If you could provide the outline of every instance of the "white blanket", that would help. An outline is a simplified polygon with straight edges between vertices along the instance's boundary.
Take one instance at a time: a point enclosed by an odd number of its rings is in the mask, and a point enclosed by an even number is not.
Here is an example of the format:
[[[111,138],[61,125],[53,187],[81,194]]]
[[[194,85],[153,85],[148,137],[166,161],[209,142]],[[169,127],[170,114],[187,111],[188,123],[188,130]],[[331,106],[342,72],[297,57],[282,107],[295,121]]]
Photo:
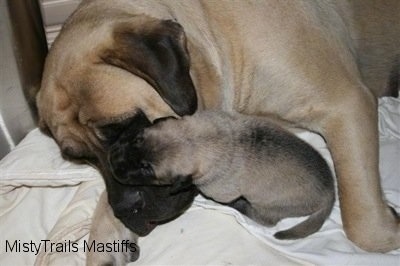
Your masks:
[[[0,163],[0,265],[84,265],[83,241],[87,240],[92,216],[98,197],[104,188],[103,182],[98,172],[89,166],[72,164],[62,159],[58,148],[54,141],[35,129],[9,154]],[[285,241],[276,240],[272,235],[278,230],[289,227],[299,222],[302,218],[282,220],[277,226],[270,228],[261,226],[232,209],[215,203],[198,196],[193,205],[185,214],[171,222],[158,227],[149,235],[138,240],[141,250],[140,259],[131,265],[178,264],[250,265],[400,265],[400,249],[386,254],[370,253],[365,252],[355,246],[345,237],[342,227],[338,202],[334,205],[334,210],[319,232],[301,240]],[[379,107],[380,151],[380,164],[383,189],[390,205],[400,213],[400,99],[382,98]],[[322,138],[306,131],[297,134],[318,149],[332,167],[330,155]],[[64,243],[64,248],[50,250],[51,243]],[[77,250],[67,250],[69,240],[77,244]]]

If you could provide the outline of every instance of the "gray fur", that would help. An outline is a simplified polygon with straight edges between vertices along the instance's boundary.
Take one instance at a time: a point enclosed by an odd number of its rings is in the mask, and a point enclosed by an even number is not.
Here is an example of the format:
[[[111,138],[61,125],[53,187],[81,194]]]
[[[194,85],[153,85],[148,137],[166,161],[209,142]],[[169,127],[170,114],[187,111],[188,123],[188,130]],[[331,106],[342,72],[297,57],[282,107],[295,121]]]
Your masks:
[[[293,239],[304,237],[319,230],[331,211],[334,201],[334,181],[328,165],[319,153],[308,144],[280,126],[265,118],[251,117],[237,114],[233,115],[225,113],[208,111],[196,113],[192,116],[186,116],[181,119],[169,119],[162,121],[144,130],[135,140],[131,152],[136,153],[139,163],[129,162],[133,165],[151,166],[152,177],[140,175],[138,169],[134,169],[135,174],[120,179],[131,184],[173,184],[189,177],[203,194],[218,202],[228,204],[263,225],[273,225],[284,218],[310,215],[308,219],[290,229],[276,233],[275,237],[282,239]]]

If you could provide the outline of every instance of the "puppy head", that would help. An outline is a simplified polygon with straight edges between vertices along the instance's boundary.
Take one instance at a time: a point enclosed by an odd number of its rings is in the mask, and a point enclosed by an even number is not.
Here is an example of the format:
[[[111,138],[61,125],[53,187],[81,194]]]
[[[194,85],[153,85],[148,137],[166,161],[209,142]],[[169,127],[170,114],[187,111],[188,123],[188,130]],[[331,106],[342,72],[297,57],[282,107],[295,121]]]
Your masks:
[[[175,182],[182,182],[183,179],[191,176],[194,168],[193,163],[193,149],[182,131],[184,125],[181,119],[164,119],[155,121],[155,124],[142,130],[136,135],[130,132],[137,132],[128,128],[112,146],[108,155],[109,166],[114,176],[120,183],[132,185],[165,185],[178,184]]]
[[[151,163],[152,159],[154,158],[152,148],[146,145],[146,143],[143,138],[144,130],[142,130],[137,134],[131,138],[127,138],[126,135],[130,135],[130,130],[128,130],[112,145],[108,155],[108,164],[114,178],[123,184],[134,185],[149,185],[158,184],[155,178],[155,175],[153,167]]]
[[[99,17],[88,8],[84,5],[69,19],[50,51],[46,60],[41,88],[37,96],[37,101],[40,119],[40,127],[55,139],[59,145],[65,158],[85,160],[95,158],[103,149],[102,143],[111,141],[102,129],[109,125],[118,124],[125,125],[139,114],[144,114],[150,122],[157,118],[167,116],[177,116],[193,113],[197,107],[197,99],[194,87],[189,74],[189,57],[186,47],[185,33],[180,25],[172,21],[155,19],[144,15],[127,16],[123,9],[104,10],[104,16]]]
[[[171,186],[166,186],[161,187],[153,186],[131,186],[123,185],[110,179],[107,185],[109,202],[113,209],[115,216],[121,220],[128,228],[140,236],[144,236],[148,234],[158,225],[169,221],[177,217],[190,207],[194,198],[198,192],[194,186],[188,186],[183,190],[178,193],[174,193]]]

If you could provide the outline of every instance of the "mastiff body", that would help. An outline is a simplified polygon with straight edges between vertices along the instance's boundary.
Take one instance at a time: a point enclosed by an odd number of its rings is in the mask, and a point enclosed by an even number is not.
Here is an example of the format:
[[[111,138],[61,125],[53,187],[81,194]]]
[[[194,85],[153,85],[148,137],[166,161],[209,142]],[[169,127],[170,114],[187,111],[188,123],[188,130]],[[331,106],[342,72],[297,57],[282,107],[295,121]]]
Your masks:
[[[66,158],[94,161],[104,150],[103,143],[116,138],[137,114],[142,113],[151,121],[161,117],[189,115],[200,109],[213,109],[259,116],[268,115],[292,124],[322,134],[332,155],[338,183],[343,227],[349,239],[364,250],[382,252],[400,248],[400,221],[387,205],[380,184],[378,157],[377,96],[398,94],[399,80],[400,25],[398,21],[400,2],[396,0],[291,1],[277,0],[253,1],[214,1],[84,0],[77,10],[68,20],[49,53],[45,66],[41,88],[37,96],[41,127],[49,132],[56,140]],[[117,125],[112,132],[103,130],[110,124]]]

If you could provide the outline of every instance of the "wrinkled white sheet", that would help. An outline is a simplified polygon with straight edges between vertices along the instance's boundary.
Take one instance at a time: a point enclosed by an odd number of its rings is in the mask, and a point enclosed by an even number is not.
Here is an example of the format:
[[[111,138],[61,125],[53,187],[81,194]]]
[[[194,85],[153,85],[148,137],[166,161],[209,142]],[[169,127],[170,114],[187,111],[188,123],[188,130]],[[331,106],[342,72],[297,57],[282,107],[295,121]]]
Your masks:
[[[31,132],[15,149],[0,162],[0,265],[84,265],[83,241],[87,240],[90,227],[92,214],[99,196],[104,187],[102,180],[97,171],[87,165],[75,165],[63,160],[54,141],[42,134],[36,129]],[[386,254],[368,253],[361,250],[347,240],[342,229],[339,207],[337,201],[331,215],[320,231],[304,239],[292,241],[280,241],[273,238],[274,232],[298,223],[302,218],[286,219],[273,228],[267,228],[259,225],[232,209],[215,203],[198,196],[190,209],[178,219],[156,228],[149,236],[138,239],[141,250],[140,259],[131,265],[177,264],[258,265],[400,265],[400,249]],[[379,105],[380,153],[380,163],[382,184],[388,202],[400,213],[400,99],[382,98]],[[10,244],[28,242],[41,243],[41,239],[59,243],[70,240],[78,243],[78,252],[50,252],[42,248],[39,252],[9,251]],[[332,166],[330,155],[322,138],[318,135],[307,132],[299,132],[298,135],[316,147]],[[6,240],[9,244],[7,251]]]

